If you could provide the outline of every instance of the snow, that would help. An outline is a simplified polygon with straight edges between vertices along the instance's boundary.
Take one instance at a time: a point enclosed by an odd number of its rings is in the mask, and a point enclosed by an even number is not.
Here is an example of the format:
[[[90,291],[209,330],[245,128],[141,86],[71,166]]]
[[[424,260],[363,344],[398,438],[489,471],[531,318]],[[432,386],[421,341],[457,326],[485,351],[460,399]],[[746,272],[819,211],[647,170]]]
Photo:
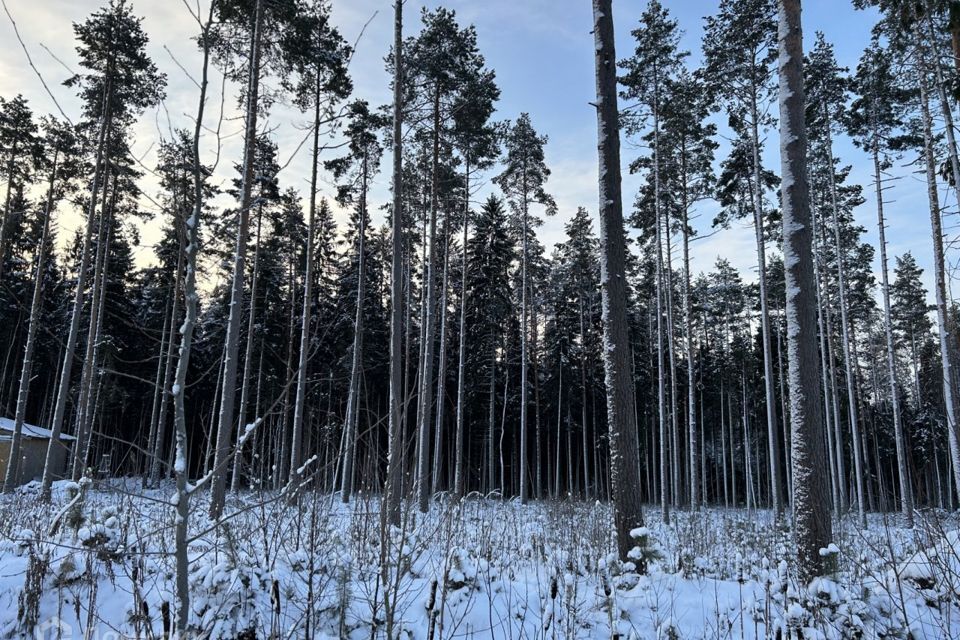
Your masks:
[[[645,526],[632,530],[633,537],[655,540],[660,557],[651,561],[648,575],[637,575],[635,563],[617,561],[609,506],[595,503],[558,502],[529,504],[476,497],[459,502],[435,501],[430,512],[386,530],[388,547],[382,555],[378,500],[365,495],[344,506],[336,496],[301,494],[299,507],[280,493],[246,493],[228,496],[227,512],[236,514],[214,528],[206,517],[208,492],[199,492],[192,498],[189,538],[190,625],[198,638],[302,637],[307,615],[314,638],[374,638],[374,619],[383,638],[386,594],[395,606],[394,636],[418,640],[461,637],[484,638],[737,638],[797,637],[833,639],[890,637],[941,638],[960,623],[960,545],[957,516],[931,512],[915,530],[900,526],[895,518],[871,515],[868,529],[859,529],[849,516],[837,530],[837,543],[824,550],[837,556],[837,572],[804,585],[795,582],[791,534],[765,511],[711,510],[673,512],[669,527],[650,509]],[[103,481],[85,488],[80,518],[48,534],[50,521],[70,500],[67,483],[56,482],[50,506],[35,500],[30,486],[0,501],[0,637],[35,637],[19,620],[17,610],[25,591],[35,589],[37,626],[56,624],[79,638],[92,620],[91,637],[151,637],[161,637],[163,602],[176,612],[173,529],[177,517],[169,502],[157,499],[174,491],[170,482],[144,493],[136,479]],[[42,564],[40,581],[27,579]]]
[[[41,427],[24,423],[22,426],[22,436],[26,438],[51,439],[52,435],[52,431]],[[0,418],[0,432],[13,433],[15,428],[15,420],[7,418]],[[61,434],[59,439],[70,441],[75,439],[72,435]]]

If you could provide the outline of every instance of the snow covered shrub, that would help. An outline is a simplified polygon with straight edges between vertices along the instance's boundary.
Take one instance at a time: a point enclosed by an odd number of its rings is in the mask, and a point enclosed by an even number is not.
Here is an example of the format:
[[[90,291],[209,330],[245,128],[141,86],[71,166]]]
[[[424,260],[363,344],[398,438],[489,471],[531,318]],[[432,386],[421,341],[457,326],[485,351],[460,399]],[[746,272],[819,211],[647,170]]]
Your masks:
[[[257,566],[254,558],[250,563],[238,564],[225,557],[218,561],[211,556],[210,560],[195,563],[191,575],[191,605],[197,617],[197,627],[198,635],[214,640],[232,640],[250,633],[249,637],[257,637],[256,631],[264,626],[260,616],[261,607],[259,601],[269,601],[271,584],[267,575]]]
[[[477,557],[465,549],[459,548],[452,548],[449,555],[449,565],[444,586],[447,591],[454,592],[462,590],[471,591],[478,588],[477,577],[480,570],[480,564],[486,565],[486,561]]]
[[[663,559],[663,552],[656,539],[654,539],[650,528],[646,527],[639,527],[631,530],[630,535],[635,542],[635,546],[630,550],[629,555],[630,559],[635,565],[636,570],[640,573],[645,573],[647,569],[652,563]]]
[[[68,500],[68,505],[64,514],[64,521],[65,527],[77,532],[83,524],[85,520],[83,514],[85,495],[88,488],[91,482],[89,478],[83,477],[78,483],[70,482],[65,485],[65,494]]]
[[[99,558],[103,560],[117,560],[122,544],[122,538],[117,508],[113,506],[108,506],[103,508],[92,517],[84,521],[86,523],[77,530],[77,537],[82,545],[96,552]]]
[[[831,576],[836,576],[839,569],[839,555],[840,551],[837,545],[831,542],[826,548],[822,548],[819,550],[819,554],[822,559],[825,574]]]

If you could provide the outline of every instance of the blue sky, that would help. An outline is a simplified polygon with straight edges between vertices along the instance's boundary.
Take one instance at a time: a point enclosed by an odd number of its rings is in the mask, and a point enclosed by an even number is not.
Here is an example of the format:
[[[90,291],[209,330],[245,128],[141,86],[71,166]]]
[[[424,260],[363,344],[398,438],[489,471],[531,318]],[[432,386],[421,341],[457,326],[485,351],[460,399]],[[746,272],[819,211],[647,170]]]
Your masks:
[[[596,117],[590,103],[594,98],[592,18],[589,0],[448,0],[444,3],[406,0],[405,33],[418,31],[420,7],[443,5],[456,11],[461,24],[475,23],[481,50],[495,70],[502,93],[497,118],[515,118],[521,111],[529,112],[537,130],[548,135],[547,161],[554,172],[547,189],[556,196],[561,213],[544,224],[540,237],[549,246],[563,238],[563,225],[579,204],[596,211]],[[174,126],[186,126],[195,107],[196,89],[177,67],[177,62],[192,73],[200,63],[190,38],[195,30],[182,1],[131,0],[151,38],[150,53],[171,79],[164,106],[146,114],[136,130],[135,152],[151,167],[157,143]],[[68,89],[58,86],[76,62],[69,20],[81,20],[100,3],[76,0],[5,0],[38,67],[68,115],[75,118],[79,107]],[[383,60],[393,39],[391,0],[333,0],[333,19],[348,40],[359,44],[351,69],[358,96],[378,105],[391,100]],[[869,39],[875,13],[855,11],[846,0],[805,0],[804,9],[805,44],[809,45],[818,29],[835,45],[839,63],[853,68]],[[907,169],[896,169],[903,176],[889,193],[889,241],[892,256],[911,249],[924,266],[930,263],[929,222],[923,183]],[[749,278],[754,278],[755,254],[752,230],[744,225],[712,234],[713,205],[707,203],[696,223],[702,237],[692,246],[694,270],[710,269],[719,254],[727,258]],[[9,45],[0,49],[0,95],[25,94],[40,112],[56,110],[15,41],[11,24],[0,20],[0,38]],[[683,46],[690,51],[689,65],[699,64],[703,17],[716,11],[718,0],[662,0],[685,31]],[[235,87],[227,86],[218,180],[227,180],[239,155],[240,124],[234,104]],[[268,119],[285,161],[302,138],[304,117],[292,109],[277,106]],[[629,31],[635,27],[647,0],[618,0],[614,2],[618,56],[627,56],[634,46]],[[867,186],[870,180],[868,159],[844,138],[837,140],[837,155],[855,167],[851,178]],[[306,150],[291,159],[282,180],[305,191],[309,165]],[[875,205],[870,188],[865,189],[868,200],[857,212],[858,219],[868,230],[868,239],[876,243]],[[147,222],[138,258],[148,262],[158,225]],[[779,170],[777,133],[769,131],[765,162],[773,170]],[[388,176],[381,174],[376,181],[373,198],[382,202],[388,198]],[[637,181],[625,175],[624,202],[631,203]],[[624,164],[640,152],[625,141]],[[61,227],[68,230],[77,220],[68,212],[62,216]],[[210,159],[216,152],[214,141],[208,139],[206,153]],[[219,109],[219,95],[214,95],[211,108]],[[151,177],[147,176],[145,190],[151,191]],[[323,186],[328,196],[334,191],[330,185]]]

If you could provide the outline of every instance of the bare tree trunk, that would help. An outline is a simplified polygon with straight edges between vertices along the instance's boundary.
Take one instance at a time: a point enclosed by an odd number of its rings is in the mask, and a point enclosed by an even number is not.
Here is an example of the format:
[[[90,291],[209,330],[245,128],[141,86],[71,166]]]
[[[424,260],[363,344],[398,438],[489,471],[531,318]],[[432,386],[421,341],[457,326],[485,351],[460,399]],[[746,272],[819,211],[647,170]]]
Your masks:
[[[936,161],[933,154],[932,120],[928,104],[929,98],[925,70],[920,73],[921,102],[924,142],[924,156],[929,197],[931,226],[934,254],[935,287],[940,351],[943,373],[943,392],[945,404],[949,445],[949,458],[953,472],[955,485],[960,492],[960,435],[958,435],[958,400],[955,390],[954,352],[950,345],[955,329],[948,305],[945,269],[945,261],[941,215],[936,183]]]
[[[624,232],[622,212],[616,67],[616,60],[611,0],[593,0],[596,71],[600,192],[601,284],[605,371],[610,453],[610,483],[619,558],[626,562],[630,549],[639,542],[631,535],[634,529],[643,526],[641,503],[642,497],[639,473],[639,451],[627,315]],[[645,567],[641,560],[637,569],[644,573]]]
[[[686,199],[686,191],[684,190],[683,218],[682,223],[683,253],[684,273],[683,280],[684,326],[687,356],[687,407],[689,466],[690,498],[691,508],[695,510],[699,508],[704,499],[703,493],[707,490],[705,483],[698,482],[697,475],[700,469],[702,459],[699,456],[696,403],[695,394],[696,390],[693,337],[693,322],[689,241],[690,232]]]
[[[583,452],[582,458],[584,499],[591,498],[590,487],[589,458],[587,454],[591,449],[588,436],[587,405],[589,390],[586,373],[586,342],[585,315],[583,299],[585,295],[585,288],[581,279],[579,286],[579,319],[581,350],[580,375],[581,393],[581,433]]]
[[[245,121],[243,172],[237,236],[232,268],[231,297],[228,314],[224,353],[224,360],[220,409],[217,423],[210,505],[209,512],[211,519],[220,519],[224,506],[227,469],[234,418],[240,329],[250,211],[257,130],[261,42],[264,0],[256,0],[255,5],[250,50]],[[299,442],[293,442],[293,456],[299,456]]]
[[[459,498],[464,495],[465,489],[464,449],[465,445],[465,404],[466,398],[465,379],[466,339],[466,323],[468,294],[467,285],[468,253],[468,233],[470,210],[470,175],[469,154],[465,152],[465,188],[463,219],[461,291],[458,345],[458,377],[456,419],[455,450],[455,470],[453,491],[454,497]]]
[[[792,457],[794,481],[794,534],[797,542],[800,578],[805,582],[824,572],[824,558],[819,552],[831,543],[832,529],[829,513],[829,493],[826,479],[821,470],[825,463],[824,430],[818,374],[815,298],[809,189],[807,181],[802,42],[799,0],[778,0],[779,19],[781,143],[784,254],[785,261],[788,356],[791,395]]]
[[[542,498],[542,489],[541,478],[542,474],[541,427],[541,415],[539,373],[539,339],[538,310],[535,305],[532,310],[532,330],[531,334],[533,350],[532,358],[533,376],[534,406],[535,431],[534,435],[535,443],[535,460],[534,497],[538,500]]]
[[[187,242],[184,250],[186,261],[186,275],[184,283],[185,317],[180,331],[181,335],[179,355],[173,385],[170,390],[174,403],[174,415],[176,450],[174,469],[177,487],[175,542],[176,591],[178,601],[176,627],[178,637],[186,637],[190,613],[189,568],[187,541],[190,492],[188,482],[189,466],[188,462],[189,450],[184,400],[194,328],[197,316],[196,257],[198,247],[200,217],[203,210],[203,182],[199,148],[208,83],[209,45],[208,38],[216,4],[215,0],[210,5],[207,22],[201,25],[200,41],[203,52],[203,59],[199,103],[193,138],[193,163],[194,207],[192,215],[186,222]]]
[[[159,479],[163,446],[166,439],[167,423],[167,415],[169,404],[167,390],[172,383],[174,372],[174,362],[173,357],[180,320],[180,310],[179,306],[184,259],[182,234],[178,234],[181,238],[181,248],[177,263],[177,272],[174,279],[172,295],[172,308],[170,312],[164,370],[164,375],[161,389],[160,404],[155,431],[155,438],[151,452],[150,484],[154,486]],[[182,219],[179,215],[175,220],[175,224],[182,224]]]
[[[852,344],[853,327],[848,315],[844,258],[840,236],[838,202],[832,152],[829,148],[830,144],[828,136],[828,151],[827,156],[830,188],[831,208],[834,242],[837,264],[838,287],[840,299],[841,327],[848,398],[848,407],[852,437],[855,471],[855,484],[857,492],[858,515],[862,526],[866,526],[866,519],[864,501],[864,472],[861,448],[861,441],[856,389],[856,372],[855,351]],[[829,125],[827,128],[829,137]]]
[[[656,290],[657,302],[656,306],[657,358],[657,372],[659,423],[659,477],[661,510],[662,518],[665,524],[669,524],[670,520],[668,467],[668,439],[667,428],[663,324],[664,288],[662,240],[662,229],[660,215],[656,214],[656,226],[655,241],[657,245],[656,268]]]
[[[105,186],[103,196],[97,255],[94,266],[94,279],[90,303],[90,316],[76,414],[76,440],[74,446],[71,476],[74,482],[79,480],[86,468],[92,434],[94,407],[94,389],[99,378],[95,373],[99,352],[99,345],[101,337],[101,326],[103,317],[113,210],[116,198],[116,177],[114,173],[112,193],[107,187],[110,175]],[[107,205],[107,194],[112,195],[109,210]]]
[[[423,356],[421,360],[419,408],[418,415],[418,457],[416,491],[419,510],[423,513],[429,512],[430,485],[429,487],[430,418],[432,414],[432,406],[435,317],[434,308],[435,291],[436,241],[437,216],[439,203],[439,150],[440,98],[439,89],[434,89],[433,118],[432,187],[429,220],[429,258],[424,266],[425,292],[422,312],[423,322],[423,342],[421,349]]]
[[[366,248],[365,237],[366,233],[367,163],[366,155],[363,160],[360,201],[360,220],[358,232],[358,244],[357,293],[352,352],[351,373],[345,425],[344,424],[345,440],[341,481],[341,502],[348,503],[353,491],[356,444],[358,433],[360,372],[362,368],[363,322],[363,313],[365,300],[366,260],[365,256]]]
[[[403,417],[405,413],[406,400],[403,396],[403,255],[403,28],[403,0],[394,0],[393,50],[393,210],[390,218],[392,255],[390,262],[390,416],[388,429],[386,498],[381,517],[384,522],[396,526],[400,525],[400,497],[403,481],[403,468],[401,464],[403,453]]]
[[[143,470],[143,487],[149,486],[152,466],[152,454],[155,450],[157,421],[159,414],[160,399],[164,388],[164,365],[167,359],[167,352],[170,348],[167,343],[167,337],[170,332],[171,319],[170,312],[172,301],[168,298],[163,312],[164,322],[161,332],[161,337],[157,362],[157,367],[154,379],[154,390],[151,413],[149,420],[149,429],[146,450],[147,458],[144,463]]]
[[[781,467],[777,433],[776,403],[775,399],[771,350],[770,328],[766,279],[765,242],[764,238],[762,184],[759,151],[758,111],[755,91],[751,95],[751,134],[754,182],[754,223],[756,238],[758,261],[758,272],[764,364],[765,403],[766,407],[768,445],[768,462],[771,504],[777,518],[781,518],[783,511],[782,496],[780,486]]]
[[[46,454],[41,487],[40,500],[49,502],[54,470],[54,451],[63,445],[60,440],[65,415],[67,398],[69,394],[72,369],[83,310],[87,274],[89,267],[92,239],[96,218],[96,205],[106,163],[105,157],[107,134],[112,121],[111,111],[109,107],[112,95],[111,78],[109,73],[104,87],[100,128],[94,165],[94,174],[92,182],[80,262],[66,343],[62,355],[62,361],[56,401],[50,428],[51,434]]]
[[[445,414],[447,342],[447,301],[449,277],[449,256],[450,246],[448,230],[449,214],[445,214],[443,229],[444,260],[441,284],[441,291],[438,311],[439,315],[439,345],[438,368],[436,391],[437,402],[431,482],[432,492],[437,493],[440,489],[440,468],[442,464],[443,434],[443,425]]]
[[[230,488],[231,492],[239,491],[241,471],[243,463],[243,447],[240,442],[245,430],[249,401],[251,372],[255,338],[258,290],[259,286],[262,219],[262,205],[258,206],[256,241],[254,256],[253,271],[249,299],[243,369],[241,375],[241,391],[239,407],[237,413],[237,443],[233,451],[233,465]]]
[[[874,175],[877,206],[883,301],[887,364],[890,388],[891,408],[893,415],[898,474],[901,499],[901,508],[909,527],[913,527],[913,498],[908,471],[908,465],[905,440],[900,409],[900,399],[895,360],[895,350],[891,314],[891,310],[883,201],[882,175],[879,157],[879,141],[874,137],[872,151],[874,166]]]
[[[830,352],[827,342],[829,338],[827,325],[825,319],[824,306],[820,283],[817,223],[815,215],[811,215],[813,265],[817,311],[822,391],[823,397],[822,401],[828,442],[828,452],[834,513],[840,518],[845,508],[845,500],[840,498],[844,481],[842,477],[842,442],[835,442],[835,438],[839,438],[839,429],[836,424],[839,418],[832,410],[830,386],[827,373],[828,369],[827,357]]]
[[[495,416],[496,394],[495,382],[496,366],[496,351],[492,328],[490,334],[490,339],[491,347],[489,368],[488,391],[488,415],[487,460],[487,490],[490,491],[494,490],[496,486],[495,475],[495,437],[496,429]]]
[[[523,181],[521,236],[521,306],[520,329],[521,352],[520,409],[520,462],[519,466],[520,478],[519,496],[521,504],[527,504],[527,463],[528,415],[528,335],[529,293],[530,285],[528,275],[528,235],[529,231],[526,170],[524,166]],[[585,486],[588,481],[585,477]]]
[[[673,290],[672,247],[672,234],[669,213],[664,214],[666,254],[665,272],[666,284],[667,359],[670,376],[669,400],[671,428],[671,472],[672,502],[675,507],[680,506],[682,497],[681,480],[680,428],[678,415],[674,312]]]
[[[313,302],[314,254],[314,238],[316,230],[317,185],[318,181],[320,110],[321,76],[318,72],[314,89],[314,105],[312,143],[310,192],[306,246],[303,301],[301,318],[299,354],[292,431],[294,440],[302,441],[306,395],[306,384],[310,354],[311,318],[311,306]],[[280,434],[282,442],[286,442],[285,425],[280,425]],[[282,456],[281,460],[285,462],[287,456]]]

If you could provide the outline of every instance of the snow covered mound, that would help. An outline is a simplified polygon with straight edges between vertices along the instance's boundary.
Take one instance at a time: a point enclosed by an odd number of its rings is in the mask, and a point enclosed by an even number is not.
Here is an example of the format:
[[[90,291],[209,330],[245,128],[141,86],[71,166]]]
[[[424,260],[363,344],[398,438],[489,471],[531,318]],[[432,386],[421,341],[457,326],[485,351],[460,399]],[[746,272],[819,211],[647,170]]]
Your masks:
[[[837,572],[806,585],[796,583],[790,529],[774,523],[769,512],[729,510],[677,513],[668,527],[650,509],[647,526],[632,532],[637,545],[626,564],[616,560],[607,505],[563,502],[528,504],[482,499],[436,502],[428,515],[408,513],[401,527],[382,529],[377,498],[362,496],[347,506],[331,495],[303,495],[297,505],[278,495],[249,493],[233,497],[226,520],[218,526],[206,519],[204,500],[196,499],[189,538],[191,631],[206,639],[265,638],[638,638],[949,638],[960,629],[960,541],[955,517],[931,512],[916,529],[903,529],[895,522],[872,516],[867,531],[845,522],[836,543],[823,551],[836,559]],[[136,481],[117,481],[87,488],[79,501],[77,485],[59,484],[52,505],[40,505],[30,487],[0,501],[0,636],[7,638],[104,637],[155,638],[172,629],[177,600],[173,556],[172,486],[144,492]]]

